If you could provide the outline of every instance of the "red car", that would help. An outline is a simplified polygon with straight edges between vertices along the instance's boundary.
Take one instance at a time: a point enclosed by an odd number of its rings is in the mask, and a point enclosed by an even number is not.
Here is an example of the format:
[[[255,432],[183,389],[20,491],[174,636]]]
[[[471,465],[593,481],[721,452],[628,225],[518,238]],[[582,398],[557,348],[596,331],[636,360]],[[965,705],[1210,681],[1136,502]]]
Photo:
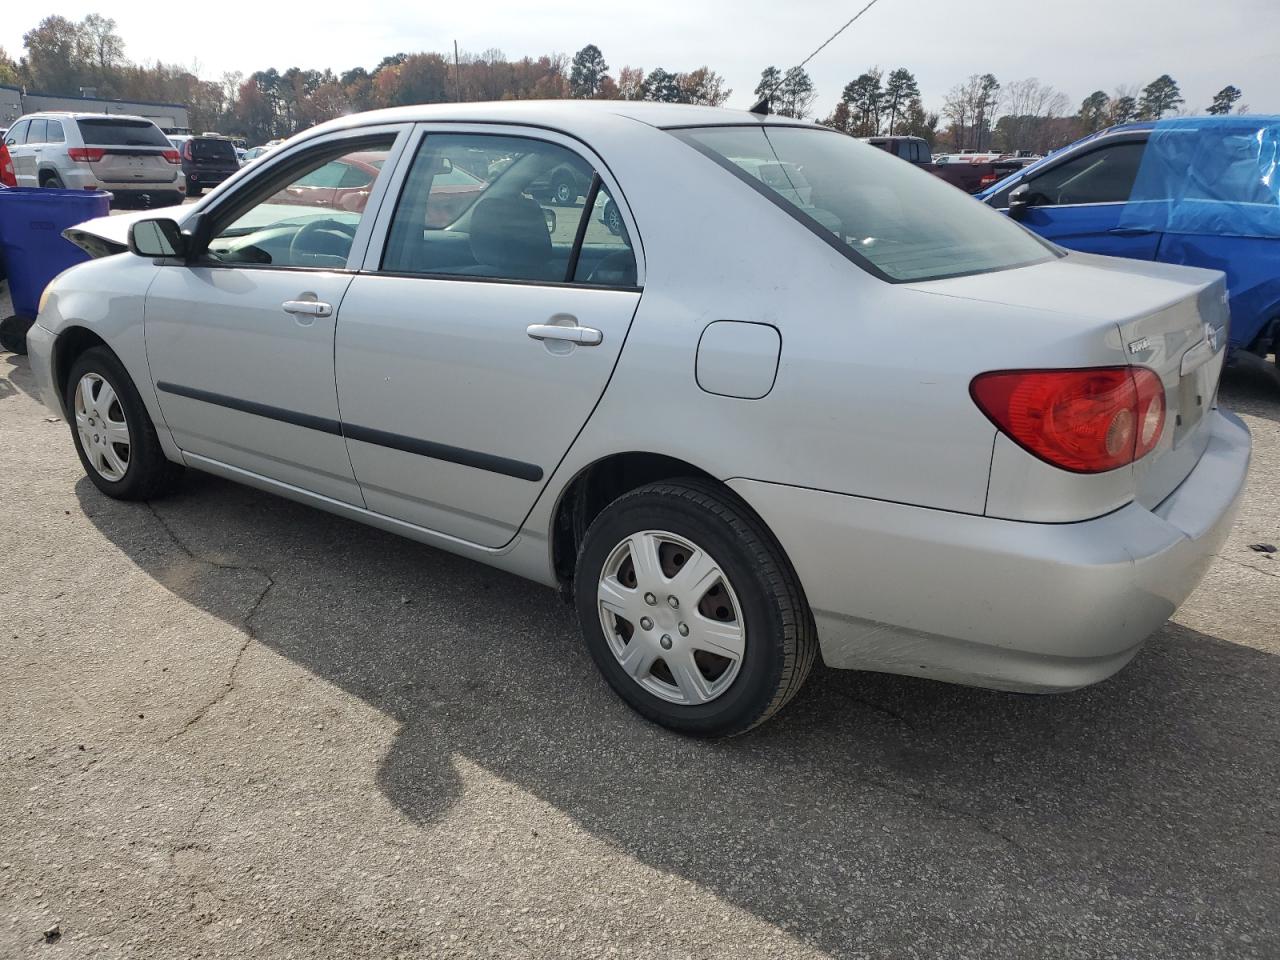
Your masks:
[[[322,207],[359,213],[363,211],[373,182],[385,159],[383,153],[353,153],[325,164],[278,193],[273,199],[275,203]],[[429,228],[444,227],[455,220],[487,186],[486,182],[457,166],[433,176],[426,223]]]

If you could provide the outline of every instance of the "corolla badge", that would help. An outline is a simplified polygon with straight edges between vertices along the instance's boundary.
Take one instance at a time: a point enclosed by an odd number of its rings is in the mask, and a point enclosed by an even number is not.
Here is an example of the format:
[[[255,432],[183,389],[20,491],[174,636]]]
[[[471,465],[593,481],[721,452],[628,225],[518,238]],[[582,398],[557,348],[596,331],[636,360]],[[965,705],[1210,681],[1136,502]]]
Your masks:
[[[1149,349],[1150,345],[1149,337],[1142,337],[1127,344],[1127,348],[1131,354],[1137,354]]]

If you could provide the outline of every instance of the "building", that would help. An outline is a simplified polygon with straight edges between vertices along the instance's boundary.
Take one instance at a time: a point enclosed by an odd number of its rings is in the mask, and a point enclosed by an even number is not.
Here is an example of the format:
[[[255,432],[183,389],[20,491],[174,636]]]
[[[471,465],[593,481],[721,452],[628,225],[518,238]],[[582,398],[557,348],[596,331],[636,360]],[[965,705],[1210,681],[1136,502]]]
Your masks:
[[[45,111],[94,112],[142,116],[152,120],[167,134],[190,133],[188,111],[184,105],[116,100],[93,97],[55,95],[23,91],[20,87],[0,85],[0,126],[7,127],[20,116],[29,113]]]

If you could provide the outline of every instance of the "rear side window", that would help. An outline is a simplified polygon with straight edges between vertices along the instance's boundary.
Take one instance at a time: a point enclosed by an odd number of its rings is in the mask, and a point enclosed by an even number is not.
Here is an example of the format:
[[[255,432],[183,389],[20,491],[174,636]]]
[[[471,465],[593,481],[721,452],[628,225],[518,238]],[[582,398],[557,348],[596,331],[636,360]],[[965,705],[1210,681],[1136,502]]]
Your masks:
[[[896,282],[919,281],[1012,268],[1051,259],[1054,249],[1021,227],[980,204],[952,186],[882,150],[872,149],[852,138],[823,128],[774,126],[692,128],[670,132],[755,189],[849,259],[884,280]],[[785,186],[772,186],[748,173],[752,167],[772,163],[787,176]]]
[[[102,146],[141,146],[171,148],[169,141],[156,125],[150,121],[109,118],[82,118],[75,121],[85,145]]]
[[[1032,194],[1037,195],[1038,205],[1063,205],[1125,202],[1129,199],[1146,144],[1129,142],[1096,149],[1064,162],[1029,181]]]
[[[530,138],[477,134],[434,134],[426,136],[409,172],[390,227],[382,268],[388,272],[550,282],[566,282],[580,224],[590,212],[575,206],[555,206],[549,194],[553,175],[566,169],[583,182],[590,182],[593,174],[585,162],[563,146]]]
[[[60,143],[65,142],[65,137],[63,128],[61,122],[56,120],[48,120],[46,128],[46,142],[53,143]]]
[[[194,158],[204,160],[236,160],[234,145],[228,140],[209,138],[193,138],[191,141]]]

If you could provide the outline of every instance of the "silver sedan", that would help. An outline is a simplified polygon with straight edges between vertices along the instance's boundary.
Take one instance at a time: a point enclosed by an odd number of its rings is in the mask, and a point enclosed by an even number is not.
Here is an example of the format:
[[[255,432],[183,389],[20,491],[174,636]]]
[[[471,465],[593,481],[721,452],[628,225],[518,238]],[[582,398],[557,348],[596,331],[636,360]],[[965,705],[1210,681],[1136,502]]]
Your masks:
[[[1066,253],[899,159],[838,133],[796,121],[707,108],[599,101],[416,106],[343,118],[306,132],[246,167],[174,220],[143,214],[87,223],[70,234],[102,256],[65,273],[49,287],[28,343],[46,403],[65,419],[90,480],[109,497],[160,497],[188,467],[253,485],[561,588],[576,606],[585,642],[608,683],[643,716],[691,735],[735,735],[764,721],[796,695],[819,653],[829,666],[904,673],[1009,690],[1054,692],[1091,684],[1120,669],[1195,586],[1228,530],[1247,474],[1251,440],[1240,421],[1215,405],[1228,317],[1221,273]],[[569,201],[545,186],[567,176],[585,187]]]

